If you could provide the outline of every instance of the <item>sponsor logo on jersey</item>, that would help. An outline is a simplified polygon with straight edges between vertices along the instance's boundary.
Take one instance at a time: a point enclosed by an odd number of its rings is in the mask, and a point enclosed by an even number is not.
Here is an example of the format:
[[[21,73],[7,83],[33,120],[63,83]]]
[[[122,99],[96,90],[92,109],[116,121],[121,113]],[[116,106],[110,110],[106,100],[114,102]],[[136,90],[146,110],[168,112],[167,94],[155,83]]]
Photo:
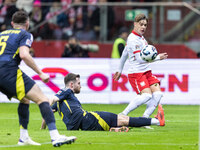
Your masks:
[[[30,46],[31,48],[32,41],[29,39],[26,40],[26,45]]]
[[[136,45],[135,48],[136,50],[140,50],[140,46],[138,45]]]
[[[63,92],[61,90],[57,92],[57,95],[59,95]]]

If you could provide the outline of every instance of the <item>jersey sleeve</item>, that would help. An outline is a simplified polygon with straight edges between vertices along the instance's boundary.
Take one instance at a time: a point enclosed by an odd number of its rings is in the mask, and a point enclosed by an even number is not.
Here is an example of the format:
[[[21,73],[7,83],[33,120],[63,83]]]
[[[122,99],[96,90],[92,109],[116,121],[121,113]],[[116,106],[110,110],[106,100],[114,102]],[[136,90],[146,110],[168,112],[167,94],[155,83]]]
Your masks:
[[[128,57],[127,46],[125,46],[124,51],[123,49],[122,55],[120,59],[120,62],[119,67],[117,71],[121,73],[123,69],[125,63]]]
[[[70,96],[70,91],[68,90],[62,90],[62,89],[59,91],[58,92],[55,96],[59,98],[59,102],[60,101],[68,99],[69,94]]]
[[[22,33],[22,38],[21,38],[19,46],[26,46],[30,48],[32,44],[33,40],[33,38],[32,34],[25,31],[25,32]]]

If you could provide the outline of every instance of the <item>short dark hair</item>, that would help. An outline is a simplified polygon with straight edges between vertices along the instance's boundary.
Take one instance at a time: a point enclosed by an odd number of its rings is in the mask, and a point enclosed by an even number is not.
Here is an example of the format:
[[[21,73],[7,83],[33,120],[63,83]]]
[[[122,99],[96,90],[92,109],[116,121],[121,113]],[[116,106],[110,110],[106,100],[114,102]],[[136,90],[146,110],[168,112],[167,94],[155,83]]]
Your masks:
[[[76,78],[80,78],[80,75],[79,74],[69,73],[65,76],[64,81],[65,85],[69,83],[71,81],[76,81]]]
[[[136,15],[136,16],[134,20],[134,22],[138,22],[142,20],[146,20],[148,23],[148,18],[143,14],[140,14]]]
[[[23,24],[27,22],[25,21],[27,21],[29,17],[27,13],[24,11],[19,11],[15,12],[12,16],[12,21],[17,24]]]

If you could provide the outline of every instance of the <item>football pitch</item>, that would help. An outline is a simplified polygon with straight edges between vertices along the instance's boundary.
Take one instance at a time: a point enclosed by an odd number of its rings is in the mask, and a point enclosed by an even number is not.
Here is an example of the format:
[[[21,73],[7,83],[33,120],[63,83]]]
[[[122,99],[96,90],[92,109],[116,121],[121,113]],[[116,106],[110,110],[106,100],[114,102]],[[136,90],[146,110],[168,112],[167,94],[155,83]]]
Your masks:
[[[19,136],[19,130],[17,110],[18,104],[12,103],[0,103],[0,149],[11,150],[46,150],[57,149],[62,150],[66,149],[71,150],[137,150],[199,150],[199,106],[195,105],[189,105],[185,106],[181,105],[163,105],[165,113],[166,125],[165,127],[153,126],[154,129],[132,128],[127,133],[121,132],[93,131],[67,131],[65,125],[60,119],[58,113],[55,114],[57,127],[60,133],[70,136],[73,135],[77,137],[76,142],[70,145],[64,145],[58,148],[55,148],[51,145],[48,130],[40,130],[41,122],[41,117],[39,109],[36,104],[31,104],[30,107],[29,135],[33,140],[42,144],[41,146],[19,146],[15,144],[18,142]],[[107,111],[116,113],[120,113],[127,105],[126,104],[116,105],[88,104],[83,104],[83,109],[90,111]],[[146,106],[142,106],[137,109],[128,115],[136,117],[142,116]]]

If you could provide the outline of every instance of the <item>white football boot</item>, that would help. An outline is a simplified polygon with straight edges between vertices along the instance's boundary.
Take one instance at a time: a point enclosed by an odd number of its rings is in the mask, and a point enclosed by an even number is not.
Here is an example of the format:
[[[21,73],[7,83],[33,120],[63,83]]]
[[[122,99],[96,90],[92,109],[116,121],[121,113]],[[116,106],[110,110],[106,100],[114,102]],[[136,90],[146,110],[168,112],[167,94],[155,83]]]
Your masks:
[[[78,139],[74,136],[70,136],[68,137],[64,135],[60,135],[57,139],[53,140],[52,139],[52,144],[54,147],[58,147],[64,144],[70,144],[74,142],[76,141],[74,140]]]
[[[23,146],[24,145],[35,145],[40,146],[41,144],[33,141],[29,136],[28,138],[27,138],[24,140],[19,139],[18,144],[19,145]]]

